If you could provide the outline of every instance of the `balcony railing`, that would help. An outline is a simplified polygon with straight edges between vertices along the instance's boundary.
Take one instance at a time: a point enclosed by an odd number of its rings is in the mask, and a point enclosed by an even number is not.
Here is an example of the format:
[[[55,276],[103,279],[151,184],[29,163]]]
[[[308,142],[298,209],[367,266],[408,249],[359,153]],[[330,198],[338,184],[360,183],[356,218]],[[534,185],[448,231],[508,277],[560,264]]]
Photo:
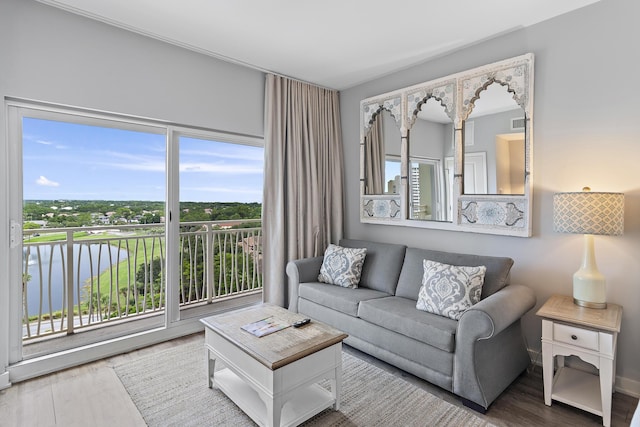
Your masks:
[[[23,341],[54,334],[71,333],[79,329],[101,325],[118,320],[132,319],[164,311],[166,285],[164,224],[136,225],[25,230],[23,246]],[[221,222],[189,222],[180,224],[179,255],[180,270],[179,292],[180,308],[184,308],[262,289],[261,228],[220,229]]]

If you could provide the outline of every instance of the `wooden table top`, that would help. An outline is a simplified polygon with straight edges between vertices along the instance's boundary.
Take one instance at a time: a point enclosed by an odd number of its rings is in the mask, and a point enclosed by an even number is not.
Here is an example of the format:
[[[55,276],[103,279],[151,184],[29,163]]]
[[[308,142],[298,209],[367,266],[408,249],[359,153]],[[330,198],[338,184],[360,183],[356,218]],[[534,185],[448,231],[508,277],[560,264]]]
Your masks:
[[[300,314],[291,312],[281,307],[269,304],[260,305],[208,317],[201,320],[204,325],[232,343],[270,369],[274,370],[293,362],[313,353],[340,342],[345,339],[348,335],[323,323],[315,321],[299,328],[288,327],[265,336],[258,337],[240,328],[246,325],[272,316],[281,321],[291,324],[306,317]]]
[[[574,304],[572,296],[556,295],[552,295],[536,313],[540,317],[563,321],[592,328],[614,332],[620,332],[621,321],[622,317],[622,306],[608,302],[606,309],[599,309],[582,307]]]

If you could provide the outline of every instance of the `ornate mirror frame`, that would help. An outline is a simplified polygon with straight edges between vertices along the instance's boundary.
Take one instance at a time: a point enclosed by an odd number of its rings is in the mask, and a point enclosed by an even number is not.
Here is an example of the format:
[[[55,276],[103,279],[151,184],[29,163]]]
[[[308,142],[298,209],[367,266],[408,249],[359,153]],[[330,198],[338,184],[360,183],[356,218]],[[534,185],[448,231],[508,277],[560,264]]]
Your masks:
[[[360,156],[360,218],[362,223],[388,224],[424,228],[526,237],[531,237],[532,192],[533,104],[534,56],[530,53],[466,71],[362,100],[360,105],[361,115]],[[485,88],[495,82],[505,86],[516,102],[523,109],[525,116],[525,177],[524,194],[515,195],[477,194],[463,194],[464,122],[472,112],[475,102]],[[409,198],[408,175],[410,132],[420,107],[430,97],[436,98],[443,106],[454,124],[454,149],[453,222],[433,221],[408,220],[408,202]],[[401,178],[399,194],[365,195],[365,163],[367,155],[365,148],[365,138],[376,116],[383,109],[389,111],[396,121],[401,133]]]
[[[404,111],[402,98],[400,94],[392,93],[388,95],[383,95],[367,99],[366,104],[361,102],[361,124],[360,167],[360,192],[363,196],[366,191],[365,163],[367,159],[366,146],[366,137],[377,116],[384,110],[389,111],[399,129],[401,137],[401,170],[405,170],[404,154],[407,134],[402,113]],[[400,192],[396,194],[369,195],[361,198],[361,218],[369,218],[373,220],[396,221],[401,220],[405,214],[401,202],[402,198]]]

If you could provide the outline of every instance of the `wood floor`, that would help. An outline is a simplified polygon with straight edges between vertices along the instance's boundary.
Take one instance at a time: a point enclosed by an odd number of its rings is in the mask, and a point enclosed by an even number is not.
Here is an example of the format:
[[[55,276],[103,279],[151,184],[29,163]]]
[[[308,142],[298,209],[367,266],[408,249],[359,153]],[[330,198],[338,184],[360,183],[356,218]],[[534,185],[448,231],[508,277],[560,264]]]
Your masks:
[[[0,392],[0,427],[17,427],[80,426],[87,427],[113,426],[124,427],[146,425],[112,368],[115,365],[157,350],[204,338],[201,333],[171,341],[17,384]],[[517,379],[492,405],[486,415],[476,414],[498,426],[602,426],[601,418],[555,401],[551,407],[544,406],[541,367],[536,367]],[[457,397],[380,361],[349,347],[344,346],[346,351],[394,374],[457,406],[462,407]],[[639,399],[616,393],[613,398],[612,427],[628,426]]]

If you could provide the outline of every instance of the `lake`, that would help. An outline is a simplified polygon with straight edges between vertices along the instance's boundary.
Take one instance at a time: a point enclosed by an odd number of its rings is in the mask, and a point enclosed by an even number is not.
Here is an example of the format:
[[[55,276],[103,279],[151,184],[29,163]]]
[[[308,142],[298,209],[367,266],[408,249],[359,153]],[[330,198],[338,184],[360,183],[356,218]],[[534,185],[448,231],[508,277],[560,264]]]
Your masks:
[[[63,258],[66,265],[66,243],[44,243],[36,246],[23,247],[23,260],[27,260],[27,252],[30,248],[27,265],[29,274],[31,278],[27,286],[27,304],[29,316],[37,315],[40,311],[40,295],[42,291],[42,314],[62,310],[64,295],[63,291],[66,274],[63,264]],[[81,298],[86,298],[83,288],[91,276],[92,270],[95,277],[110,266],[109,251],[114,265],[119,261],[127,259],[128,251],[106,244],[86,244],[74,243],[73,247],[74,255],[73,277],[79,280],[81,291]],[[37,247],[40,247],[41,272],[38,263]],[[74,292],[74,303],[78,302],[76,281]],[[41,273],[43,280],[41,289],[40,282]],[[80,259],[80,267],[78,271],[78,259]],[[101,250],[99,265],[98,258]]]

